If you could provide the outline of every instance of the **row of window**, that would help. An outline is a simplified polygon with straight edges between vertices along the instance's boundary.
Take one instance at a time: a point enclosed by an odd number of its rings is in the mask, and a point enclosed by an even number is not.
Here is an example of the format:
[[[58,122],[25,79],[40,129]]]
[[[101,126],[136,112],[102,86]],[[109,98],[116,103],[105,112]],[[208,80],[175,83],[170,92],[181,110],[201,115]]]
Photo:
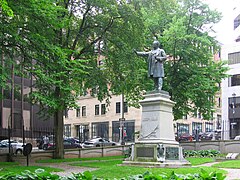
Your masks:
[[[101,104],[101,112],[100,109],[100,105],[95,105],[95,115],[100,115],[100,111],[102,116],[103,115],[106,114],[106,108],[105,104]]]
[[[177,123],[177,130],[178,134],[189,133],[190,133],[189,126],[189,124],[179,123]],[[203,124],[198,122],[192,122],[192,134],[196,134],[196,132],[201,133],[199,132],[203,132]],[[207,122],[205,124],[205,132],[211,132],[213,129],[213,123]]]
[[[102,115],[106,114],[106,105],[104,104],[98,104],[96,105],[95,106],[95,115]],[[86,116],[86,112],[87,110],[86,106],[82,106],[81,108],[77,108],[76,111],[76,117],[80,117],[80,116],[84,117]],[[116,102],[116,113],[121,113],[121,102]],[[128,107],[127,102],[124,102],[124,113],[128,112]],[[68,109],[66,109],[64,113],[65,118],[68,118]]]
[[[96,123],[92,123],[91,130],[91,136],[90,138],[89,129],[89,125],[81,125],[77,126],[76,131],[77,137],[79,137],[80,141],[83,142],[91,138],[98,136],[103,137],[109,139],[109,122],[98,122]],[[124,124],[124,133],[125,131],[124,137],[125,141],[133,142],[134,141],[134,137],[135,121],[125,121]],[[120,128],[120,122],[118,121],[113,121],[112,124],[112,140],[116,142],[118,142],[120,137],[120,131],[119,126]],[[64,124],[64,135],[70,137],[71,135],[71,126],[70,124],[66,124],[65,126]]]
[[[81,109],[79,108],[76,109],[76,117],[80,117],[81,114],[83,118],[84,117],[86,116],[86,106],[82,106]],[[65,119],[66,118],[68,118],[68,110],[67,108],[64,112]]]

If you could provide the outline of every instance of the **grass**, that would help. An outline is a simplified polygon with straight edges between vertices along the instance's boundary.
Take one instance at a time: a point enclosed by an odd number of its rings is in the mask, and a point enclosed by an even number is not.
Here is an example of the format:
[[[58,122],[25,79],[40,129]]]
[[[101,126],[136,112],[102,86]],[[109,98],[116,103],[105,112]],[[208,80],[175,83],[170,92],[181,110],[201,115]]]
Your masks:
[[[225,161],[217,163],[218,164],[213,165],[213,167],[220,168],[229,168],[236,169],[240,169],[240,160],[228,160],[230,161]]]
[[[52,159],[38,160],[35,162],[40,163],[57,163],[68,162],[83,161],[94,161],[107,160],[118,159],[122,159],[120,160],[124,159],[124,156],[108,156],[106,157],[102,157],[86,158],[75,158],[59,159]]]
[[[43,169],[48,172],[59,172],[64,170],[57,168],[35,166],[23,166],[18,164],[20,163],[14,162],[0,162],[0,175],[4,175],[11,172],[15,174],[19,174],[24,171],[27,170],[31,171],[32,172],[33,172],[38,169]]]
[[[72,163],[69,165],[76,166],[81,166],[94,168],[98,168],[98,169],[91,172],[93,175],[99,178],[106,178],[111,179],[118,178],[122,178],[139,174],[142,174],[148,171],[154,174],[160,174],[164,173],[169,174],[173,171],[178,174],[189,174],[200,173],[201,169],[203,169],[208,172],[215,172],[213,171],[220,172],[226,175],[226,171],[218,169],[219,168],[209,167],[200,167],[202,168],[197,167],[193,167],[175,168],[146,168],[142,167],[126,166],[118,166],[123,162],[120,160],[107,160],[109,161],[89,162],[84,162],[84,161],[76,163]],[[204,160],[208,162],[211,160],[207,159],[209,160]],[[200,159],[199,161],[195,161],[197,162],[200,163]]]
[[[119,166],[122,162],[124,156],[116,156],[112,157],[88,158],[80,158],[62,159],[58,159],[42,160],[37,162],[46,163],[56,163],[69,162],[69,165],[76,166],[80,166],[94,168],[98,168],[90,173],[99,178],[112,179],[116,178],[118,179],[126,177],[135,175],[142,174],[148,171],[154,174],[162,174],[164,173],[169,174],[173,171],[178,174],[189,174],[200,173],[201,169],[203,169],[208,172],[220,172],[226,175],[226,171],[218,169],[218,167],[195,167],[173,168],[149,168],[129,166]],[[33,172],[39,168],[46,170],[47,172],[60,171],[62,169],[38,166],[21,166],[17,163],[7,163],[0,162],[0,175],[3,175],[9,172],[12,172],[18,174],[25,170],[29,170]],[[187,158],[193,165],[197,165],[209,162],[213,162],[213,158]],[[239,162],[238,161],[240,167],[240,160]]]
[[[188,160],[192,165],[193,166],[200,165],[206,163],[214,162],[214,159],[210,158],[196,158],[190,157],[192,158],[186,158],[186,160]]]

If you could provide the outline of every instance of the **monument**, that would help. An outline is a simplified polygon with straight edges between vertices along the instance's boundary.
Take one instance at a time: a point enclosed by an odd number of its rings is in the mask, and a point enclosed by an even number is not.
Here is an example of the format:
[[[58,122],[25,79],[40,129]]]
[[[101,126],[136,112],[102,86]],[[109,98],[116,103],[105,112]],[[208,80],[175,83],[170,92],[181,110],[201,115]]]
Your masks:
[[[162,88],[164,73],[163,63],[167,58],[164,50],[159,48],[160,43],[157,41],[153,41],[153,50],[146,52],[139,52],[134,50],[137,55],[143,56],[147,56],[148,64],[148,76],[154,80],[155,87],[154,91],[148,92],[144,96],[144,100],[140,101],[142,107],[141,128],[140,132],[140,136],[137,142],[130,147],[131,151],[130,157],[125,160],[124,163],[126,165],[139,165],[144,166],[167,167],[174,167],[186,165],[191,165],[188,161],[184,159],[183,155],[183,151],[179,144],[175,139],[174,129],[173,124],[173,114],[172,109],[175,103],[171,100],[168,92],[162,90]]]

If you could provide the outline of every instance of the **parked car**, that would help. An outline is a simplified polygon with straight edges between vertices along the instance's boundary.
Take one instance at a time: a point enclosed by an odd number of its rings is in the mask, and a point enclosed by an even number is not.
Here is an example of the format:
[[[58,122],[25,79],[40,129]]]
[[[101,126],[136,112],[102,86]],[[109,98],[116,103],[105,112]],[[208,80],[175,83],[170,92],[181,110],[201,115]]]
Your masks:
[[[79,139],[71,137],[68,137],[64,138],[64,139],[69,141],[73,143],[80,144],[81,144],[79,140]]]
[[[63,146],[64,144],[64,149],[71,149],[78,148],[82,148],[82,147],[79,143],[75,143],[70,141],[66,139],[64,139]],[[48,143],[48,145],[47,150],[51,150],[55,149],[55,143],[52,141]]]
[[[201,134],[200,135],[200,140],[203,141],[212,140],[214,135],[214,132],[205,132]]]
[[[196,138],[188,133],[184,133],[180,135],[177,137],[177,139],[179,142],[186,141],[192,141]]]
[[[9,152],[9,148],[8,144],[4,144],[0,143],[0,154],[10,153]],[[11,152],[13,149],[11,145],[10,150]]]
[[[13,150],[13,153],[16,154],[22,154],[23,152],[23,143],[13,140],[10,140],[11,146]],[[8,146],[9,142],[9,140],[7,139],[0,141],[1,144],[4,145]]]
[[[240,140],[240,135],[236,135],[238,136],[235,136],[234,140]]]
[[[113,146],[117,145],[117,143],[106,139],[104,138],[96,138],[92,139],[88,141],[86,141],[83,143],[83,147],[86,148],[94,147],[109,146]]]

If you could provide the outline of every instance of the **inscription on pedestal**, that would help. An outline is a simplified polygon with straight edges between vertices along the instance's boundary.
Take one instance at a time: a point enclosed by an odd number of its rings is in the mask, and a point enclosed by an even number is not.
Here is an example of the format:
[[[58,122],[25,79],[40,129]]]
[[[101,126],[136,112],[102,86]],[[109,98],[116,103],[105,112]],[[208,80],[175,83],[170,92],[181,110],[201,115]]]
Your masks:
[[[177,147],[166,147],[166,159],[169,160],[179,160],[179,148]]]
[[[137,147],[136,149],[136,153],[137,157],[152,157],[153,159],[154,155],[154,148],[152,147]]]
[[[152,111],[152,113],[146,112],[144,112],[142,119],[141,133],[140,137],[143,139],[159,138],[160,137],[159,124],[159,117],[157,113],[155,115]]]

